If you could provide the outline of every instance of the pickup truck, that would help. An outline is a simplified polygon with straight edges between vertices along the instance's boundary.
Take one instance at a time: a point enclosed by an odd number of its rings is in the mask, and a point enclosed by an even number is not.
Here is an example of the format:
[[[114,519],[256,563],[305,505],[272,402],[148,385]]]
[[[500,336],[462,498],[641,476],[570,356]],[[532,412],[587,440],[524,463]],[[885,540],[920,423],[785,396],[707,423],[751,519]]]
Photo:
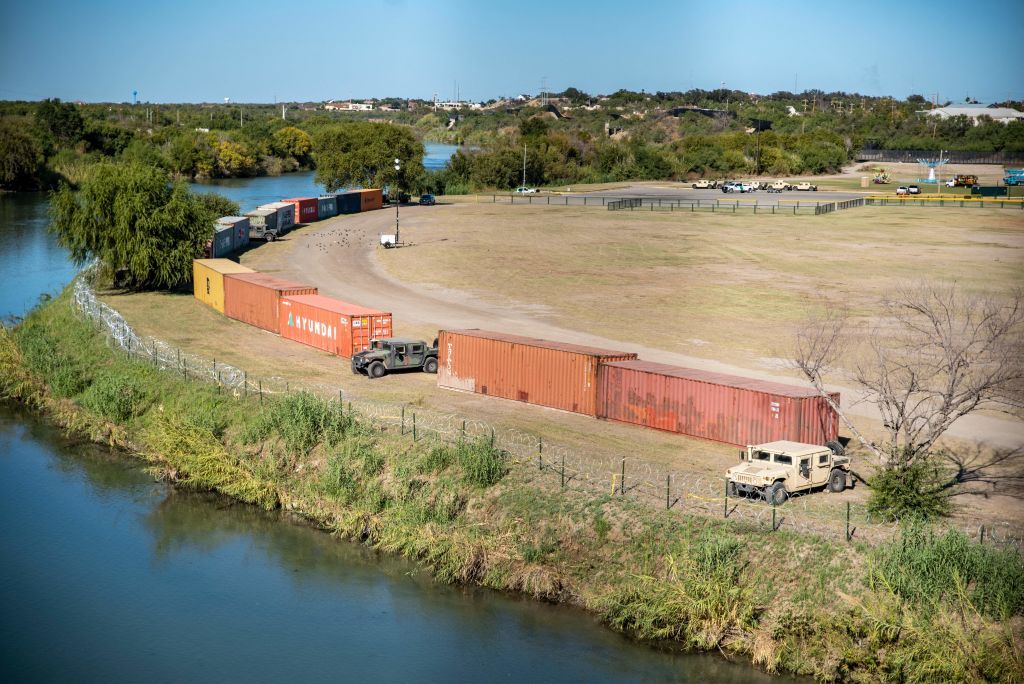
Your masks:
[[[814,185],[809,182],[805,181],[797,184],[793,188],[794,190],[801,191],[817,191],[818,189],[817,185]]]

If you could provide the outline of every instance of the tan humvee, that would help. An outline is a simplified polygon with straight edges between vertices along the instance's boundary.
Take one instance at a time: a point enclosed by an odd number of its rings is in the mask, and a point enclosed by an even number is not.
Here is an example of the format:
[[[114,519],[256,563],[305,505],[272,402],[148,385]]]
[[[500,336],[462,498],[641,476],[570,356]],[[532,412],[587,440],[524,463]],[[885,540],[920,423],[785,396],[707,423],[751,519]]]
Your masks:
[[[784,503],[791,494],[827,486],[831,492],[842,492],[850,479],[850,458],[844,455],[843,447],[837,442],[829,442],[829,446],[820,446],[789,441],[778,441],[764,444],[749,446],[739,453],[742,463],[727,470],[729,496],[743,494],[760,496],[770,503],[778,505]]]

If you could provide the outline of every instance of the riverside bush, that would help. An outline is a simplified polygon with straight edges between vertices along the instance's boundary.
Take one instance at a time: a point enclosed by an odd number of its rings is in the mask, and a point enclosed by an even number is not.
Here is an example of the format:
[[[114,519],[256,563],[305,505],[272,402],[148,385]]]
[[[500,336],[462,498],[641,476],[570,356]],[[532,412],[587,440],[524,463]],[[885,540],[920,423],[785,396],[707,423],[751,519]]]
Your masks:
[[[868,511],[886,520],[894,521],[909,518],[935,518],[949,515],[952,511],[948,490],[942,486],[945,482],[938,476],[939,472],[929,458],[905,466],[883,469],[871,479],[870,498],[868,504]]]
[[[896,539],[877,548],[872,554],[868,582],[873,587],[887,589],[902,598],[923,606],[934,606],[945,600],[956,600],[960,594],[979,612],[999,619],[1024,614],[1024,560],[1016,549],[1002,549],[973,543],[962,531],[951,529],[940,535],[926,524],[915,522],[904,526]]]
[[[80,402],[83,407],[114,422],[126,422],[143,414],[152,402],[152,393],[148,388],[155,379],[145,377],[146,372],[139,372],[134,369],[115,370],[103,371],[83,393]]]
[[[242,438],[247,443],[256,443],[275,433],[282,438],[287,452],[294,457],[304,455],[321,443],[331,446],[339,442],[349,428],[355,429],[356,424],[349,418],[342,415],[339,405],[303,391],[274,401],[262,411],[243,433]]]

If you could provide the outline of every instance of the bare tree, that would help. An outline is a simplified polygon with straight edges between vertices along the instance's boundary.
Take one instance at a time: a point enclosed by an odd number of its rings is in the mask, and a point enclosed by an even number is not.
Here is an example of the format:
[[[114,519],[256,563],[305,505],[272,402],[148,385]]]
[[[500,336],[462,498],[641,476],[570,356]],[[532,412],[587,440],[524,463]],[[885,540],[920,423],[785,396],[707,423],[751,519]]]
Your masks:
[[[848,428],[886,467],[903,468],[930,456],[939,438],[959,419],[981,409],[1010,410],[1024,406],[1024,293],[1019,288],[1008,297],[970,295],[954,284],[927,283],[900,288],[883,301],[886,315],[869,328],[866,341],[856,345],[848,334],[849,312],[832,309],[807,324],[797,336],[793,362],[822,395],[827,397],[821,375],[844,360],[851,363],[852,377],[867,399],[879,408],[888,438],[883,448],[865,439],[839,407],[834,407]],[[982,462],[975,458],[969,465],[953,459],[953,483],[983,482],[985,467],[1007,464],[1009,456],[1000,451]]]

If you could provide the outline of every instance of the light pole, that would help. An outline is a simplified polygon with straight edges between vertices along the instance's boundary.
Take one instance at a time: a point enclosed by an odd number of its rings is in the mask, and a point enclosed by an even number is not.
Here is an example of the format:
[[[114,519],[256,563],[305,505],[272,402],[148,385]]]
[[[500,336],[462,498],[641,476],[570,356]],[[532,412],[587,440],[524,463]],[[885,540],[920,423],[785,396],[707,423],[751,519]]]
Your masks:
[[[399,224],[399,215],[400,193],[398,189],[398,173],[401,167],[399,158],[394,158],[394,168],[396,172],[395,183],[395,194],[396,217],[395,240],[396,247],[400,243]]]

